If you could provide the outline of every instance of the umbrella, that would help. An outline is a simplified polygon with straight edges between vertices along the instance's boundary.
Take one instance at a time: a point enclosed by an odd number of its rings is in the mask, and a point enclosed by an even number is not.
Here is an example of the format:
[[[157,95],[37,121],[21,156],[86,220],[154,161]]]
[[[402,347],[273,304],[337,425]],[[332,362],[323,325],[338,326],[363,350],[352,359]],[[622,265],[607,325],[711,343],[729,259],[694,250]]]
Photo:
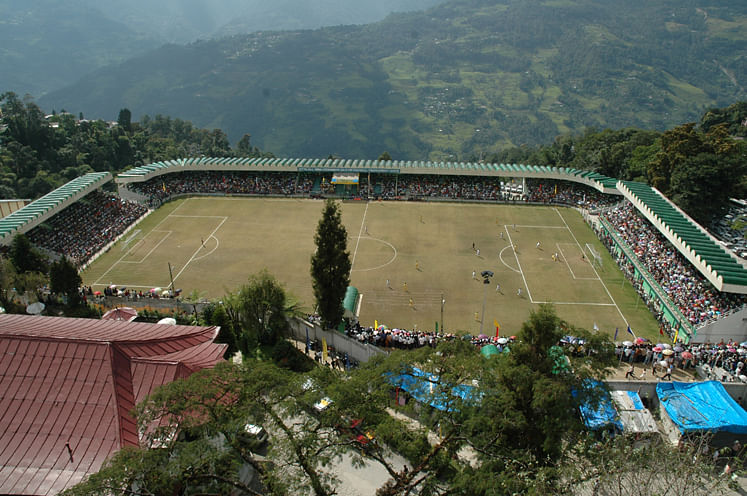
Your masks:
[[[624,341],[622,344],[627,347],[633,346],[633,342],[631,341]]]
[[[657,345],[653,349],[654,352],[661,352],[663,348],[662,347]]]
[[[642,337],[638,337],[635,339],[635,343],[638,344],[642,344],[646,342],[647,340],[647,339]]]
[[[26,311],[28,314],[35,315],[39,315],[44,310],[45,306],[45,304],[41,302],[36,302],[31,304],[26,307]]]
[[[745,347],[747,347],[747,341],[743,341],[745,342],[740,343],[740,346]]]
[[[116,289],[117,287],[117,285],[113,284],[112,284],[108,287],[111,289]]]
[[[122,307],[118,308],[115,308],[108,311],[102,316],[102,320],[113,320],[130,322],[137,318],[138,314],[137,310],[133,308],[129,307]]]
[[[484,334],[479,334],[478,337],[478,339],[482,340],[484,339],[488,339],[488,336]]]
[[[466,334],[462,336],[462,340],[467,341],[471,340],[472,338],[473,337],[469,334]]]
[[[664,349],[662,353],[663,355],[668,356],[672,355],[674,352],[673,350],[669,349]]]
[[[677,346],[672,349],[676,352],[680,352],[684,351],[684,348],[680,346]]]
[[[688,351],[684,351],[681,355],[683,359],[689,359],[693,358],[693,357],[692,353]]]
[[[663,348],[671,350],[672,349],[672,345],[671,345],[667,343],[666,343],[662,345]]]
[[[160,320],[156,323],[161,324],[176,325],[176,321],[174,318],[168,317]]]
[[[157,293],[161,291],[163,289],[159,287],[155,287],[150,290],[150,292],[155,293]]]
[[[507,343],[508,341],[508,339],[504,337],[502,337],[497,340],[497,343],[503,345]]]
[[[101,291],[95,291],[93,294],[96,296],[100,296],[102,294]]]
[[[669,363],[665,360],[661,360],[658,364],[662,367],[667,368],[669,365]]]

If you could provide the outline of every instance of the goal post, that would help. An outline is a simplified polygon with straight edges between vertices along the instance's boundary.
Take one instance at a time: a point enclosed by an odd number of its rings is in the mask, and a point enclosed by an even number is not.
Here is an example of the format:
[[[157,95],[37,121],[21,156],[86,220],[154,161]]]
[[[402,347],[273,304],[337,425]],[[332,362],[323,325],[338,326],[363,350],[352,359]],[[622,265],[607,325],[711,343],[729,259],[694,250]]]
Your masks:
[[[603,261],[601,256],[597,250],[590,244],[586,242],[585,246],[585,250],[588,254],[589,259],[592,263],[595,268],[603,269]]]

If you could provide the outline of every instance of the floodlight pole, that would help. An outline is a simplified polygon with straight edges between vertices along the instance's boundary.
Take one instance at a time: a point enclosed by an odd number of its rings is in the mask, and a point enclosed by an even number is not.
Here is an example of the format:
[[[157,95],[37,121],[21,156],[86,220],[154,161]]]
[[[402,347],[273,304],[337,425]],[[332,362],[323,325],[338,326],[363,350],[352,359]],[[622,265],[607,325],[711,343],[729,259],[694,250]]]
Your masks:
[[[485,271],[482,273],[484,280],[484,295],[482,309],[482,313],[480,323],[480,334],[483,334],[483,328],[485,308],[486,304],[487,292],[487,288],[490,283],[490,276],[487,271]]]
[[[169,261],[168,264],[168,266],[170,275],[171,283],[171,296],[175,295],[174,294],[174,283],[172,269],[172,268]]]
[[[441,296],[441,333],[444,333],[444,310],[445,300],[442,291]]]

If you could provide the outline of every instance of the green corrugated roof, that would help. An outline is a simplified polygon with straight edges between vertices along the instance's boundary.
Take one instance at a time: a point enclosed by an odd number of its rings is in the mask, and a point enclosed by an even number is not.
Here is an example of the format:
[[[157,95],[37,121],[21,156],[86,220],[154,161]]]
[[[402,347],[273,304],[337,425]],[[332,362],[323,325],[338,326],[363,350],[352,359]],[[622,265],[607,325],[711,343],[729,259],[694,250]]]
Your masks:
[[[666,226],[699,256],[703,262],[707,265],[728,284],[743,285],[747,282],[747,271],[729,254],[709,236],[697,227],[677,209],[671,204],[665,200],[654,190],[646,184],[635,182],[623,182],[631,194],[650,209],[660,222]]]

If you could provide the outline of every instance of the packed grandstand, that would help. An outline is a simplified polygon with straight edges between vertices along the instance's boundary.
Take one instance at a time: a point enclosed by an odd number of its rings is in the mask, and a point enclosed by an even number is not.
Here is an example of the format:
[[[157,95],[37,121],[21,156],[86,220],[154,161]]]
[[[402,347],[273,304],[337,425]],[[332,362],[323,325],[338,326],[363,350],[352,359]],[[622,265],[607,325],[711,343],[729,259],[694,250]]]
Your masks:
[[[570,179],[548,168],[548,174],[525,174],[514,165],[516,174],[491,175],[450,173],[428,174],[367,171],[356,175],[355,181],[335,184],[335,172],[311,168],[292,171],[242,170],[177,170],[156,174],[148,173],[132,180],[133,175],[126,173],[119,178],[120,196],[95,190],[86,193],[84,198],[61,209],[28,231],[30,240],[44,250],[67,257],[80,267],[85,265],[153,208],[170,199],[185,195],[238,195],[314,197],[332,196],[376,198],[382,200],[476,201],[566,205],[600,216],[611,229],[596,229],[599,236],[610,248],[624,272],[638,289],[662,325],[662,330],[673,336],[683,324],[693,328],[711,322],[742,308],[746,301],[743,294],[719,290],[627,199],[611,188],[609,178],[588,176],[572,170]],[[622,240],[665,294],[666,298],[659,297],[642,280],[636,261],[613,249],[613,238]],[[579,183],[572,175],[582,179]]]

